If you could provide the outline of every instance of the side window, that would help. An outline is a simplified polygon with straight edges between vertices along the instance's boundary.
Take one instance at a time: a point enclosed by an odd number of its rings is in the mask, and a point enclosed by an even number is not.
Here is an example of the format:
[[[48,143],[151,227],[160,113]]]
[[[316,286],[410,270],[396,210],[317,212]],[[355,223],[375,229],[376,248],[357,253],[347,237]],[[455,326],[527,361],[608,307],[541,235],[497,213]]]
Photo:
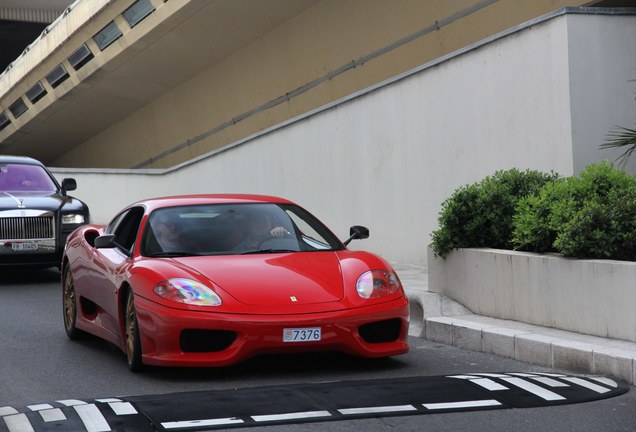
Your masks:
[[[127,210],[119,215],[110,223],[106,229],[106,234],[115,234],[115,242],[119,248],[128,254],[131,254],[135,241],[144,212],[143,208],[139,207],[135,207]]]

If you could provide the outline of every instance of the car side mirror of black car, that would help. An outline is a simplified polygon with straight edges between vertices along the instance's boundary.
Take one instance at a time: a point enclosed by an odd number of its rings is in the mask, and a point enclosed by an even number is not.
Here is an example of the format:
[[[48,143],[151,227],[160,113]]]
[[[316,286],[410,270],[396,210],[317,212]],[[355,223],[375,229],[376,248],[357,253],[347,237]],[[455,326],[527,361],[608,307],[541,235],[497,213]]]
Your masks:
[[[67,191],[72,191],[77,189],[77,183],[75,179],[71,178],[64,178],[61,185],[62,191],[64,195],[65,195]]]
[[[94,247],[97,248],[112,248],[116,247],[114,234],[105,234],[95,238],[94,243]]]
[[[369,230],[367,227],[361,226],[352,226],[350,229],[350,236],[344,243],[345,246],[349,244],[352,240],[357,239],[365,239],[369,237]]]

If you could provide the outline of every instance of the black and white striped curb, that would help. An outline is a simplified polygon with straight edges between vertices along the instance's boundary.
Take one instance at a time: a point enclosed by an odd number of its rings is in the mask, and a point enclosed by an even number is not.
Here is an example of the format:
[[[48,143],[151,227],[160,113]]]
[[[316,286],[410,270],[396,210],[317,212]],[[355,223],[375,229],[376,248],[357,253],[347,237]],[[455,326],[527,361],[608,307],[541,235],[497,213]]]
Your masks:
[[[89,432],[129,431],[191,431],[278,424],[341,420],[359,418],[430,414],[444,412],[536,407],[578,403],[618,396],[629,391],[629,385],[607,378],[545,373],[470,373],[433,377],[420,377],[280,386],[100,399],[87,402],[79,400],[64,400],[49,404],[30,405],[21,410],[8,406],[0,407],[0,432],[84,431]]]

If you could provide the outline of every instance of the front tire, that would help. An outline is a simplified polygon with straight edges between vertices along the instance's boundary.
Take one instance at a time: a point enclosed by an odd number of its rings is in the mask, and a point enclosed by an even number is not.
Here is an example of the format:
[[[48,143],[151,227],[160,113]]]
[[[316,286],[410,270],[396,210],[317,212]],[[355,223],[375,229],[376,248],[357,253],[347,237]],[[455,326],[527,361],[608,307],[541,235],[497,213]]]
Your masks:
[[[77,302],[76,295],[72,273],[69,265],[66,265],[64,270],[62,287],[63,285],[63,314],[65,331],[68,337],[73,340],[78,339],[82,333],[76,326],[77,318]]]
[[[130,289],[127,296],[125,315],[126,356],[128,367],[131,371],[136,372],[142,370],[143,366],[141,354],[141,343],[139,334],[137,318],[134,303],[134,295],[132,289]]]

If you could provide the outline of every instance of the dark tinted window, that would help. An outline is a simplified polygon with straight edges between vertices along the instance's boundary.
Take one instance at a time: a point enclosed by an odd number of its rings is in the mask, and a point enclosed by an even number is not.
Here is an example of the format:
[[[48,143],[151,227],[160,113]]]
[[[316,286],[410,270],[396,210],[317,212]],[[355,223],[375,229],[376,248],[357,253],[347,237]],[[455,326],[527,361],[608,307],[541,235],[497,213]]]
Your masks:
[[[174,207],[155,210],[150,216],[142,242],[142,254],[149,256],[165,256],[169,254],[184,254],[209,255],[250,253],[293,252],[339,250],[343,248],[341,243],[320,221],[298,206],[269,203],[242,203],[240,204],[220,204]]]
[[[0,165],[0,192],[53,192],[57,191],[57,186],[54,181],[48,173],[42,166],[36,165],[13,163],[4,163]]]
[[[135,207],[136,208],[128,209],[119,215],[110,223],[106,229],[106,234],[115,234],[115,242],[119,248],[129,254],[132,252],[144,211],[143,208]]]

